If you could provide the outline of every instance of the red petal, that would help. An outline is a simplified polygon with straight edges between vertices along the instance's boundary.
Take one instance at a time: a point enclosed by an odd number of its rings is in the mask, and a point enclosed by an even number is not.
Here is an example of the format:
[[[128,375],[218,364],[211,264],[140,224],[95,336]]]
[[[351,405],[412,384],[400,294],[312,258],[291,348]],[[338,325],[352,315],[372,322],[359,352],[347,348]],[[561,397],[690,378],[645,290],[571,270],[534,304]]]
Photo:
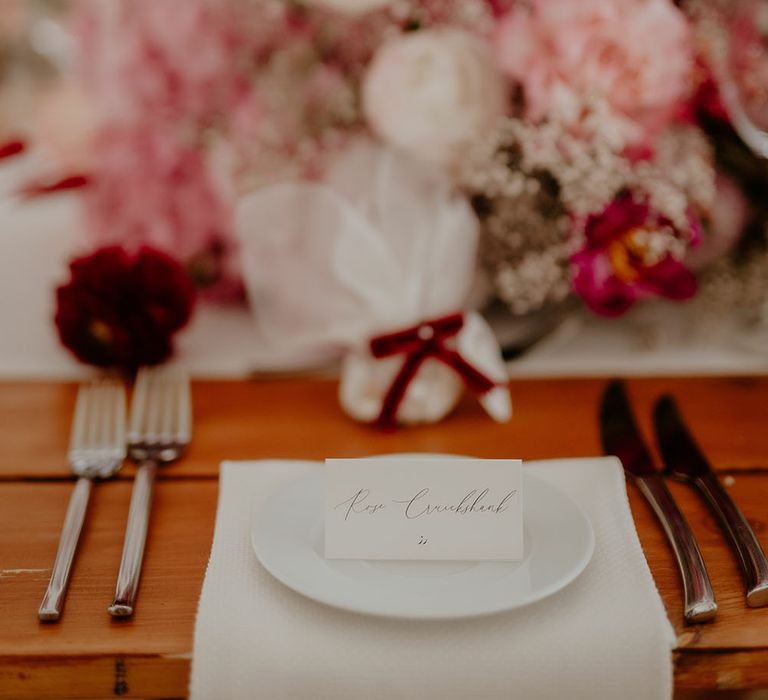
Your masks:
[[[639,283],[645,291],[674,300],[684,300],[689,299],[697,293],[698,283],[694,274],[678,261],[669,257],[653,267],[645,270]]]
[[[63,191],[83,188],[90,184],[90,176],[83,174],[72,174],[56,180],[50,181],[42,181],[29,183],[21,187],[19,191],[19,195],[25,198],[32,198]]]
[[[0,144],[0,159],[8,158],[20,154],[26,150],[26,144],[23,140],[15,139],[4,143]]]

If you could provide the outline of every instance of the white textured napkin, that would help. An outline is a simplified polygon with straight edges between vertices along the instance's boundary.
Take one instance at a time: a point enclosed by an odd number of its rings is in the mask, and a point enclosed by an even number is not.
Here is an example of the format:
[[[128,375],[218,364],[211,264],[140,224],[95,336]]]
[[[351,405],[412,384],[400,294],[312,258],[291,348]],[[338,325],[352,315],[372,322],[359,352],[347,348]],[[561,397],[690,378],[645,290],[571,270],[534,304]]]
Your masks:
[[[260,503],[285,484],[319,467],[318,463],[281,461],[231,462],[222,464],[218,510],[213,546],[200,601],[195,633],[191,694],[195,700],[226,700],[232,698],[334,698],[461,698],[644,699],[672,697],[672,650],[675,638],[638,541],[626,495],[623,473],[615,458],[527,462],[525,468],[567,492],[588,514],[596,535],[594,558],[576,581],[558,593],[526,608],[486,618],[438,622],[388,620],[339,611],[304,598],[273,579],[259,564],[250,546],[251,520]]]

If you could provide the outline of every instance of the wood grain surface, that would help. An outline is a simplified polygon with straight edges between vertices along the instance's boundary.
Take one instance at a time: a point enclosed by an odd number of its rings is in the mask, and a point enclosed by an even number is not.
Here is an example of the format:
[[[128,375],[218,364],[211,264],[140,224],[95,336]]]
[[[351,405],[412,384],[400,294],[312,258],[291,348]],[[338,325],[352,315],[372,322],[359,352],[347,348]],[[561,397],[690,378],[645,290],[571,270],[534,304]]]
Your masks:
[[[512,454],[527,459],[600,455],[596,416],[604,379],[543,380],[513,380],[511,385],[515,417],[509,424],[493,424],[470,396],[442,423],[387,434],[354,422],[341,412],[336,397],[336,383],[332,380],[284,379],[253,381],[197,381],[193,387],[195,437],[186,460],[168,470],[166,476],[216,476],[222,459],[354,457],[387,452],[412,451],[444,452],[489,457]],[[630,388],[639,421],[651,440],[650,413],[654,399],[666,391],[675,394],[687,421],[715,466],[723,470],[747,470],[768,468],[768,440],[759,439],[768,419],[768,378],[733,377],[727,378],[632,379]],[[65,456],[76,392],[76,384],[22,383],[0,383],[0,435],[9,437],[0,451],[0,479],[67,477]],[[130,478],[131,467],[120,474]]]
[[[195,430],[193,446],[187,459],[163,471],[158,485],[136,616],[130,621],[115,622],[105,613],[113,592],[130,494],[130,469],[119,478],[96,486],[63,617],[58,625],[39,624],[35,613],[46,587],[70,490],[65,454],[76,387],[70,384],[0,383],[0,597],[0,698],[107,697],[175,697],[186,695],[196,608],[212,537],[216,506],[218,465],[222,459],[275,457],[318,458],[404,451],[438,451],[498,457],[538,458],[600,454],[595,409],[606,380],[515,381],[512,386],[516,413],[511,424],[499,426],[489,421],[472,401],[467,401],[443,424],[386,434],[352,423],[341,414],[335,399],[335,383],[327,380],[287,379],[255,382],[195,382]],[[671,488],[699,541],[720,607],[715,623],[691,627],[682,624],[682,593],[677,568],[663,534],[646,503],[632,485],[628,491],[641,542],[679,639],[675,659],[677,688],[768,688],[768,609],[747,609],[735,560],[708,510],[687,485],[672,483]],[[677,397],[692,429],[718,469],[723,470],[728,487],[768,551],[768,469],[768,439],[768,379],[632,379],[629,390],[642,426],[650,439],[649,411],[656,395],[671,390]]]

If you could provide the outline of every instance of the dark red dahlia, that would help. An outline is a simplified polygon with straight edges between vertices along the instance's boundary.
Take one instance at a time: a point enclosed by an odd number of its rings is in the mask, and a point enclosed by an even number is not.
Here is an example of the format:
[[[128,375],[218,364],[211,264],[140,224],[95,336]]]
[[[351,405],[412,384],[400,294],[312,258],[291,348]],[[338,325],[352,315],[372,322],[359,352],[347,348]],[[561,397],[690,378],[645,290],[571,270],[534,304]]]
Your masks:
[[[188,275],[181,265],[165,253],[149,247],[143,247],[133,254],[118,246],[109,246],[74,260],[70,264],[71,278],[66,284],[57,288],[55,322],[62,343],[82,362],[105,367],[118,367],[131,372],[141,365],[159,364],[173,353],[172,336],[189,321],[195,300],[195,289]]]

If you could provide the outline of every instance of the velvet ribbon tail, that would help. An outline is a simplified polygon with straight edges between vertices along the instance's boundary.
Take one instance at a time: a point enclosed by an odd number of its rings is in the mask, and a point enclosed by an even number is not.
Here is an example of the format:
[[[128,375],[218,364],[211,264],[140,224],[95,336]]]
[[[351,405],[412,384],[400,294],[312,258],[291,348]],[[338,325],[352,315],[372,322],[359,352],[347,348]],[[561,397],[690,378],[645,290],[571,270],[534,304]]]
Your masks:
[[[442,352],[436,358],[453,368],[462,378],[469,390],[478,395],[483,395],[495,387],[498,384],[467,361],[459,352],[442,347]]]
[[[407,389],[422,364],[429,354],[428,348],[424,347],[420,350],[406,356],[405,360],[398,373],[389,388],[383,400],[381,410],[376,420],[376,425],[387,430],[393,430],[396,426],[396,418],[397,412],[404,398]]]

